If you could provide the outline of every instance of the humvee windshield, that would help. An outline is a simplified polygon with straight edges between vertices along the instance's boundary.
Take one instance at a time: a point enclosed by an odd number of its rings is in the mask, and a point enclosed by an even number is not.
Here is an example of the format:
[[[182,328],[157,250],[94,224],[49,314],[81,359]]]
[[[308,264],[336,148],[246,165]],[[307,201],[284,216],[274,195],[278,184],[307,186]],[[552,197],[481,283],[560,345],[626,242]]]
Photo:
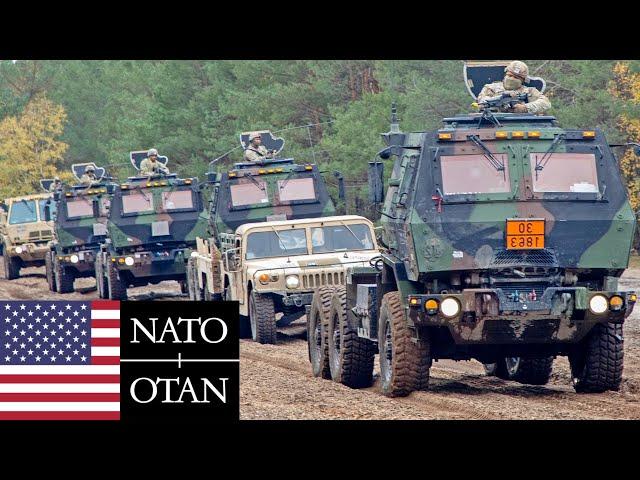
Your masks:
[[[50,215],[52,219],[54,217],[53,216],[56,211],[56,202],[52,201],[48,199],[43,199],[38,201],[40,214],[40,219],[43,220],[45,219],[45,207],[48,203],[50,210]]]
[[[534,192],[555,192],[598,193],[598,179],[594,154],[568,153],[553,153],[543,160],[544,153],[530,153],[530,161]],[[543,168],[536,171],[537,164]]]
[[[294,229],[292,230],[286,230],[262,232],[255,232],[248,235],[246,251],[246,258],[251,259],[277,257],[292,255],[308,255],[306,229]]]
[[[443,184],[443,194],[448,195],[457,195],[485,193],[505,193],[511,191],[507,155],[494,153],[493,157],[504,166],[504,170],[498,170],[481,154],[440,156]]]
[[[343,225],[335,225],[313,228],[311,230],[312,250],[314,254],[350,250],[368,250],[374,248],[369,226],[365,224],[349,224],[348,227]]]
[[[80,197],[66,201],[67,215],[69,219],[84,217],[93,217],[94,215],[92,203],[93,199],[89,197]],[[108,213],[108,207],[110,202],[108,198],[102,197],[100,200],[100,215],[105,217]]]
[[[37,216],[36,205],[34,200],[22,200],[12,203],[9,220],[9,224],[19,224],[36,222],[38,217]]]

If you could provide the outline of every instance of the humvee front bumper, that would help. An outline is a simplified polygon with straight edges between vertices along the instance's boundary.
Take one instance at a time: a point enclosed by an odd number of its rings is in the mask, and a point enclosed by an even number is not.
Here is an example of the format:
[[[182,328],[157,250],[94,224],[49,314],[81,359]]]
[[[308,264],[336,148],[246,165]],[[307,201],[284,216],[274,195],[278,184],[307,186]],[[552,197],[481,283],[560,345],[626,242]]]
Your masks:
[[[43,262],[49,249],[48,243],[24,243],[17,245],[11,246],[6,249],[9,255],[15,257],[19,257],[24,263]]]
[[[548,287],[541,297],[527,296],[523,299],[507,295],[500,289],[468,289],[459,294],[432,294],[410,295],[405,299],[409,317],[414,324],[420,326],[441,326],[447,328],[456,344],[504,344],[537,343],[576,343],[583,339],[597,323],[621,323],[632,311],[637,300],[635,292],[607,291],[590,291],[583,287]],[[597,295],[607,298],[607,310],[597,315],[590,308],[590,300]],[[448,316],[443,313],[442,302],[450,297],[458,303],[458,313]],[[609,304],[612,297],[620,297],[623,304],[613,306]],[[449,314],[456,307],[449,299]]]
[[[131,276],[136,278],[162,276],[178,278],[185,275],[186,271],[186,263],[192,251],[190,248],[179,248],[175,249],[142,251],[124,255],[112,255],[111,262],[115,264],[118,270],[125,272],[129,272]]]

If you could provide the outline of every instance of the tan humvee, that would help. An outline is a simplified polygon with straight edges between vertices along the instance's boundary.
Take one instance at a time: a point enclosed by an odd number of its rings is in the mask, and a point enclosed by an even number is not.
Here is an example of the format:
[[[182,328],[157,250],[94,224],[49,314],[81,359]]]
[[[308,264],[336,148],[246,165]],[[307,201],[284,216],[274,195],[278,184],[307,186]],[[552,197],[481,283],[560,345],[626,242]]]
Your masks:
[[[48,244],[53,238],[53,221],[45,221],[44,215],[45,205],[51,198],[51,194],[36,194],[9,198],[4,200],[0,209],[0,247],[3,257],[5,279],[14,279],[19,276],[21,268],[31,266],[43,266],[46,254],[49,250]]]
[[[249,330],[253,339],[261,343],[276,343],[276,313],[284,314],[278,322],[286,324],[304,315],[306,306],[311,304],[314,290],[325,285],[344,285],[346,268],[357,266],[370,266],[370,260],[379,255],[372,222],[361,216],[350,215],[244,224],[233,234],[222,234],[220,240],[222,247],[219,251],[212,241],[197,239],[197,251],[192,253],[188,277],[191,298],[195,300],[209,300],[218,295],[227,300],[238,300],[241,318],[241,336],[248,336]]]

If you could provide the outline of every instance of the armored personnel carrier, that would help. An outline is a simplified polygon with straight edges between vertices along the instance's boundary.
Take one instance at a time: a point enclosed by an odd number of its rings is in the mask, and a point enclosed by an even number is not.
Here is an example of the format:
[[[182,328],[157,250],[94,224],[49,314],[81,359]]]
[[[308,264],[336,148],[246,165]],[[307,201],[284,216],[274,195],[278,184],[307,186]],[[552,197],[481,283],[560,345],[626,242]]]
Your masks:
[[[3,255],[4,273],[6,279],[11,280],[19,277],[21,268],[33,266],[43,266],[48,250],[48,242],[54,238],[53,223],[45,218],[45,206],[51,197],[50,193],[43,193],[9,198],[5,199],[0,206],[0,251]]]
[[[55,239],[49,245],[50,249],[45,258],[47,281],[50,290],[59,293],[68,293],[73,291],[75,278],[94,277],[96,260],[101,244],[106,238],[108,217],[111,199],[115,184],[105,174],[105,170],[92,163],[84,163],[71,166],[76,179],[75,185],[59,187],[53,194],[53,198],[45,207],[46,216],[54,220]],[[88,166],[93,166],[97,179],[90,184],[80,184],[80,179]],[[53,211],[57,212],[54,219]]]
[[[134,176],[114,188],[107,225],[107,237],[101,246],[95,268],[99,297],[114,299],[127,299],[127,287],[142,286],[168,280],[176,280],[181,284],[182,292],[186,293],[185,269],[197,237],[204,236],[207,226],[207,211],[202,200],[198,178],[180,178],[175,174],[162,174],[149,177]],[[146,155],[144,151],[130,153],[131,164],[138,170],[141,162]],[[163,164],[167,163],[167,157],[157,157]]]
[[[332,379],[357,388],[371,383],[374,354],[379,351],[382,392],[396,397],[427,387],[433,359],[478,360],[485,363],[488,373],[528,384],[544,384],[549,380],[554,356],[569,356],[575,390],[582,393],[615,390],[620,386],[623,366],[623,323],[635,306],[637,294],[619,289],[618,280],[627,266],[636,221],[612,150],[602,132],[594,128],[572,129],[562,128],[553,116],[493,112],[487,105],[482,112],[445,118],[441,130],[420,132],[401,132],[394,109],[390,131],[382,136],[388,146],[379,154],[383,158],[395,157],[382,212],[384,254],[373,268],[352,269],[345,287],[338,287],[327,301],[329,305],[313,372],[330,371]],[[374,163],[375,174],[370,184],[381,185],[382,177]],[[382,200],[380,190],[373,189],[375,203]],[[476,94],[485,82],[478,81]]]
[[[198,253],[210,260],[215,264],[212,268],[197,267],[195,259],[189,262],[189,279],[197,279],[201,289],[206,276],[212,298],[222,298],[224,285],[219,266],[223,238],[232,238],[238,227],[244,224],[268,221],[283,221],[336,215],[336,209],[328,191],[324,178],[317,165],[309,163],[298,164],[291,158],[277,158],[284,147],[284,139],[273,136],[269,131],[260,131],[264,147],[273,152],[273,158],[255,162],[237,162],[229,171],[209,172],[207,188],[210,192],[210,204],[209,227],[207,235],[201,238],[208,243],[199,242]],[[335,172],[338,182],[340,199],[345,197],[341,174]],[[250,132],[240,134],[241,147],[246,149]],[[197,292],[197,288],[190,290]]]

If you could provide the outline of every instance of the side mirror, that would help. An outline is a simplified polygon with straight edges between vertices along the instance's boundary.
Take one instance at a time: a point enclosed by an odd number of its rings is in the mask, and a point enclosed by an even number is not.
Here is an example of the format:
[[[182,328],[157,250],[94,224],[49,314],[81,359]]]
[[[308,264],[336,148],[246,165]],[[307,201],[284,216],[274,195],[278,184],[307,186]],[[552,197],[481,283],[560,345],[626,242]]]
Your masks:
[[[375,161],[368,163],[368,184],[369,192],[368,199],[370,203],[382,203],[384,199],[384,163]]]
[[[381,159],[385,160],[390,158],[392,150],[391,147],[388,147],[378,152],[377,156],[378,155]]]
[[[345,200],[346,196],[345,191],[345,187],[343,175],[338,171],[334,171],[334,175],[336,178],[338,182],[338,198],[341,200]]]

